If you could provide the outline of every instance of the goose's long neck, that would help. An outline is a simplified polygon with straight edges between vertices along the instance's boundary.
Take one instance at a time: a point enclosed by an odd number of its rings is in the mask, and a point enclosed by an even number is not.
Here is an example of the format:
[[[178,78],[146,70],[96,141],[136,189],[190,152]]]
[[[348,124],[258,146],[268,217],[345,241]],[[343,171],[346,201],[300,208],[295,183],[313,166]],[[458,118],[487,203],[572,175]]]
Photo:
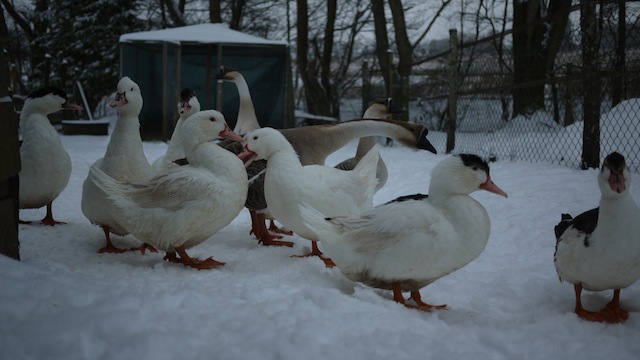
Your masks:
[[[397,139],[399,132],[399,126],[394,124],[382,121],[366,120],[360,120],[341,123],[331,126],[322,127],[311,129],[307,133],[303,130],[296,134],[291,135],[296,139],[290,140],[294,144],[299,141],[304,146],[296,147],[303,164],[323,164],[327,156],[344,146],[352,140],[367,136],[383,136]]]
[[[239,96],[239,106],[238,119],[233,131],[239,134],[244,134],[250,130],[260,128],[255,111],[254,104],[253,104],[249,89],[244,77],[240,77],[235,83],[236,84]]]

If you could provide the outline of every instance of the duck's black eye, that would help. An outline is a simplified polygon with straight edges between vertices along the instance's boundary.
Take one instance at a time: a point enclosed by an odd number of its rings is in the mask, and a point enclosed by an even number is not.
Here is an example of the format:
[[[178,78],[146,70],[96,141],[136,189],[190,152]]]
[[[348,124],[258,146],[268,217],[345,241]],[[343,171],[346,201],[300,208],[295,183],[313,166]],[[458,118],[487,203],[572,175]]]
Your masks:
[[[478,169],[478,168],[479,167],[475,166],[471,168],[475,171],[479,170]]]
[[[257,140],[258,138],[259,137],[254,135],[253,140]]]
[[[134,88],[133,87],[129,90],[133,92]]]
[[[214,117],[210,117],[209,119],[211,122],[215,122],[216,119]]]

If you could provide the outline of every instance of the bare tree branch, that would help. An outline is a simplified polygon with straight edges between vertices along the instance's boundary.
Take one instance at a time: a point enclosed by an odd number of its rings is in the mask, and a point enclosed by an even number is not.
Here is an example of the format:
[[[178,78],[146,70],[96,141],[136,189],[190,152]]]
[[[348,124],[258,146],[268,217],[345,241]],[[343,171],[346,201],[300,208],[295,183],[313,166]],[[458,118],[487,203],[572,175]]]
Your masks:
[[[5,9],[8,13],[18,25],[24,32],[29,41],[34,40],[36,35],[32,28],[30,26],[28,21],[18,13],[12,4],[9,0],[0,0]]]
[[[420,36],[411,46],[412,50],[416,48],[424,38],[434,25],[435,21],[439,18],[441,14],[449,4],[453,0],[443,0],[440,6],[440,7],[434,16],[429,23],[427,27]]]

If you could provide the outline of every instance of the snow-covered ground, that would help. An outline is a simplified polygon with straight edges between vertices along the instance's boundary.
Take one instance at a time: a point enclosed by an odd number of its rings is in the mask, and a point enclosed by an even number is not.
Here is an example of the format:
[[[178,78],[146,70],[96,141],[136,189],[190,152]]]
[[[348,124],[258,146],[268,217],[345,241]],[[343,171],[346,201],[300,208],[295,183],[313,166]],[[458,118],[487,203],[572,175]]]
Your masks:
[[[408,359],[638,359],[640,353],[640,285],[636,284],[622,291],[622,306],[630,310],[629,321],[615,325],[588,323],[575,317],[573,286],[559,282],[553,266],[554,238],[553,228],[564,211],[574,215],[597,206],[599,195],[595,170],[582,171],[555,165],[503,160],[491,164],[492,179],[510,195],[507,199],[482,191],[472,195],[486,207],[493,223],[489,244],[480,257],[462,269],[421,290],[424,300],[433,304],[449,304],[447,309],[427,313],[411,310],[393,302],[391,293],[366,287],[343,278],[338,269],[327,269],[319,259],[290,257],[305,252],[311,243],[294,235],[295,248],[262,247],[250,233],[249,213],[244,209],[234,221],[205,242],[190,251],[191,255],[227,262],[225,267],[202,272],[162,261],[163,253],[97,254],[104,241],[102,231],[89,223],[80,210],[82,184],[91,163],[104,154],[109,138],[105,136],[62,136],[62,141],[73,159],[73,173],[67,188],[54,203],[54,218],[68,223],[61,226],[19,225],[22,262],[0,257],[0,359]],[[402,195],[427,191],[430,171],[444,156],[394,146],[379,149],[389,169],[389,181],[373,200],[377,205]],[[607,304],[612,293],[583,292],[584,306],[594,309]],[[144,143],[145,152],[151,161],[164,153],[166,143]],[[331,156],[327,164],[335,164],[356,152],[354,142]],[[41,220],[45,209],[20,211],[23,220]],[[114,237],[116,245],[131,246],[140,244],[134,237]],[[444,134],[429,134],[439,151],[444,151]],[[640,186],[635,178],[630,189],[635,199],[640,202]]]

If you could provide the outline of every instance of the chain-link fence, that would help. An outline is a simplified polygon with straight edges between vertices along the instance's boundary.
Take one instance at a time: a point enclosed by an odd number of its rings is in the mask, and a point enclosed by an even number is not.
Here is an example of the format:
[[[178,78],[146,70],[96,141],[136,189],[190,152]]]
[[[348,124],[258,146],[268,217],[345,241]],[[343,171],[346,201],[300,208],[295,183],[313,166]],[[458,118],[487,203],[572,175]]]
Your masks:
[[[603,2],[595,8],[595,39],[586,43],[581,40],[586,38],[583,10],[578,3],[571,9],[565,33],[553,57],[538,53],[539,49],[521,51],[516,48],[520,33],[532,28],[515,29],[480,40],[460,44],[455,51],[450,51],[428,58],[415,68],[411,80],[410,121],[426,124],[433,131],[446,131],[452,120],[455,125],[455,152],[473,152],[491,159],[504,159],[546,162],[581,168],[598,166],[607,154],[615,150],[624,154],[631,169],[640,173],[640,47],[640,13],[636,2]],[[458,65],[453,78],[450,69],[454,52],[459,56],[452,62]],[[596,109],[594,127],[587,121]],[[451,119],[450,104],[455,104],[455,119]],[[543,75],[535,74],[536,69],[542,69]],[[537,67],[537,62],[549,62]],[[595,161],[588,161],[595,153]],[[541,19],[549,23],[554,19]]]

